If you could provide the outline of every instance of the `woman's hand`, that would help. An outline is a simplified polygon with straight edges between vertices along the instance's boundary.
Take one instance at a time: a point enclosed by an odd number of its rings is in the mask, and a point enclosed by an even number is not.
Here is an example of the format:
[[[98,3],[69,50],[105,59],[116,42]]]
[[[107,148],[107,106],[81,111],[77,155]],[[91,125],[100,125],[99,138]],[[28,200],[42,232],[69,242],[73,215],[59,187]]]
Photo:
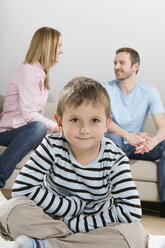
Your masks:
[[[56,126],[53,130],[53,133],[61,132],[62,131],[62,127],[59,127],[57,124]]]

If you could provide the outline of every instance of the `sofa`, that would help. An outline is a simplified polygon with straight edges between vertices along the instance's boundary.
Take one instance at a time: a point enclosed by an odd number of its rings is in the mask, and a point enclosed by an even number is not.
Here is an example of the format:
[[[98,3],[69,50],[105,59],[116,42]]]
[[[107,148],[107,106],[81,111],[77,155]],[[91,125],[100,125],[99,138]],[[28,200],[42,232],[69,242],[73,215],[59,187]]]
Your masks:
[[[158,190],[157,169],[157,161],[155,162],[144,161],[134,160],[130,160],[130,166],[133,178],[136,184],[140,197],[141,201],[150,202],[159,202]],[[12,186],[18,174],[23,166],[29,158],[31,153],[31,152],[25,156],[23,160],[19,163],[17,165],[13,173],[9,179],[7,180],[6,185],[2,190],[2,192],[6,198],[10,198],[11,196],[11,192]],[[53,119],[53,115],[56,110],[56,108],[55,104],[48,102],[47,102],[45,110],[45,116],[51,119]],[[152,135],[155,130],[154,131],[154,126],[152,122],[152,119],[149,115],[149,117],[146,124],[145,131],[147,131]],[[0,99],[0,112],[1,114],[3,103],[3,97],[1,94]],[[0,154],[2,154],[5,149],[5,147],[1,146],[0,147]]]

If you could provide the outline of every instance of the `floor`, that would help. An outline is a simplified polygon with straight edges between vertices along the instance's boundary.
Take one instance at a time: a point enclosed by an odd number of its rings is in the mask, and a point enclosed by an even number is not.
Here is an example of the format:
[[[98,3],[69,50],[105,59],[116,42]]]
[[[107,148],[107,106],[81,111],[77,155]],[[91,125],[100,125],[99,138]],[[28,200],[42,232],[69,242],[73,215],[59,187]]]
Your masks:
[[[161,218],[159,217],[160,209],[160,203],[156,203],[142,202],[142,207],[143,211],[142,222],[147,232],[148,233],[154,235],[165,235],[165,218]]]
[[[157,216],[147,215],[149,214],[144,214],[142,217],[142,222],[144,227],[148,234],[155,235],[165,235],[165,218],[161,218]]]
[[[148,234],[155,235],[165,235],[165,219],[163,218],[158,217],[154,212],[154,214],[145,212],[145,214],[143,214],[142,221],[143,224]],[[14,244],[14,242],[4,241],[0,236],[0,248],[12,248]],[[0,191],[0,204],[7,200],[4,197]]]

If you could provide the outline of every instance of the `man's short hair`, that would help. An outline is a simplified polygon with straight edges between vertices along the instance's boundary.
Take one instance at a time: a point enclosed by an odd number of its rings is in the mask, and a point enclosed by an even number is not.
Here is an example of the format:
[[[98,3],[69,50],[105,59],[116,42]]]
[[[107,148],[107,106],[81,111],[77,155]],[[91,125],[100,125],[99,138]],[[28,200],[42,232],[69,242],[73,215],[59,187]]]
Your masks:
[[[137,63],[141,64],[140,63],[140,57],[137,51],[131,48],[125,47],[121,48],[116,51],[116,54],[123,52],[126,52],[130,54],[131,64],[133,65]]]

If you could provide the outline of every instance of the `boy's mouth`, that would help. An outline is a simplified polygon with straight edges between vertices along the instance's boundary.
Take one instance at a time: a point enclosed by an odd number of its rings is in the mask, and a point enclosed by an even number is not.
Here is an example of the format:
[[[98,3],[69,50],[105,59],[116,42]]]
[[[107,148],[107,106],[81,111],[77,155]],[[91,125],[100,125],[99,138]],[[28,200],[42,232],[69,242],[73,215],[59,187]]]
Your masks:
[[[77,139],[82,140],[89,140],[93,138],[91,137],[77,137]]]

